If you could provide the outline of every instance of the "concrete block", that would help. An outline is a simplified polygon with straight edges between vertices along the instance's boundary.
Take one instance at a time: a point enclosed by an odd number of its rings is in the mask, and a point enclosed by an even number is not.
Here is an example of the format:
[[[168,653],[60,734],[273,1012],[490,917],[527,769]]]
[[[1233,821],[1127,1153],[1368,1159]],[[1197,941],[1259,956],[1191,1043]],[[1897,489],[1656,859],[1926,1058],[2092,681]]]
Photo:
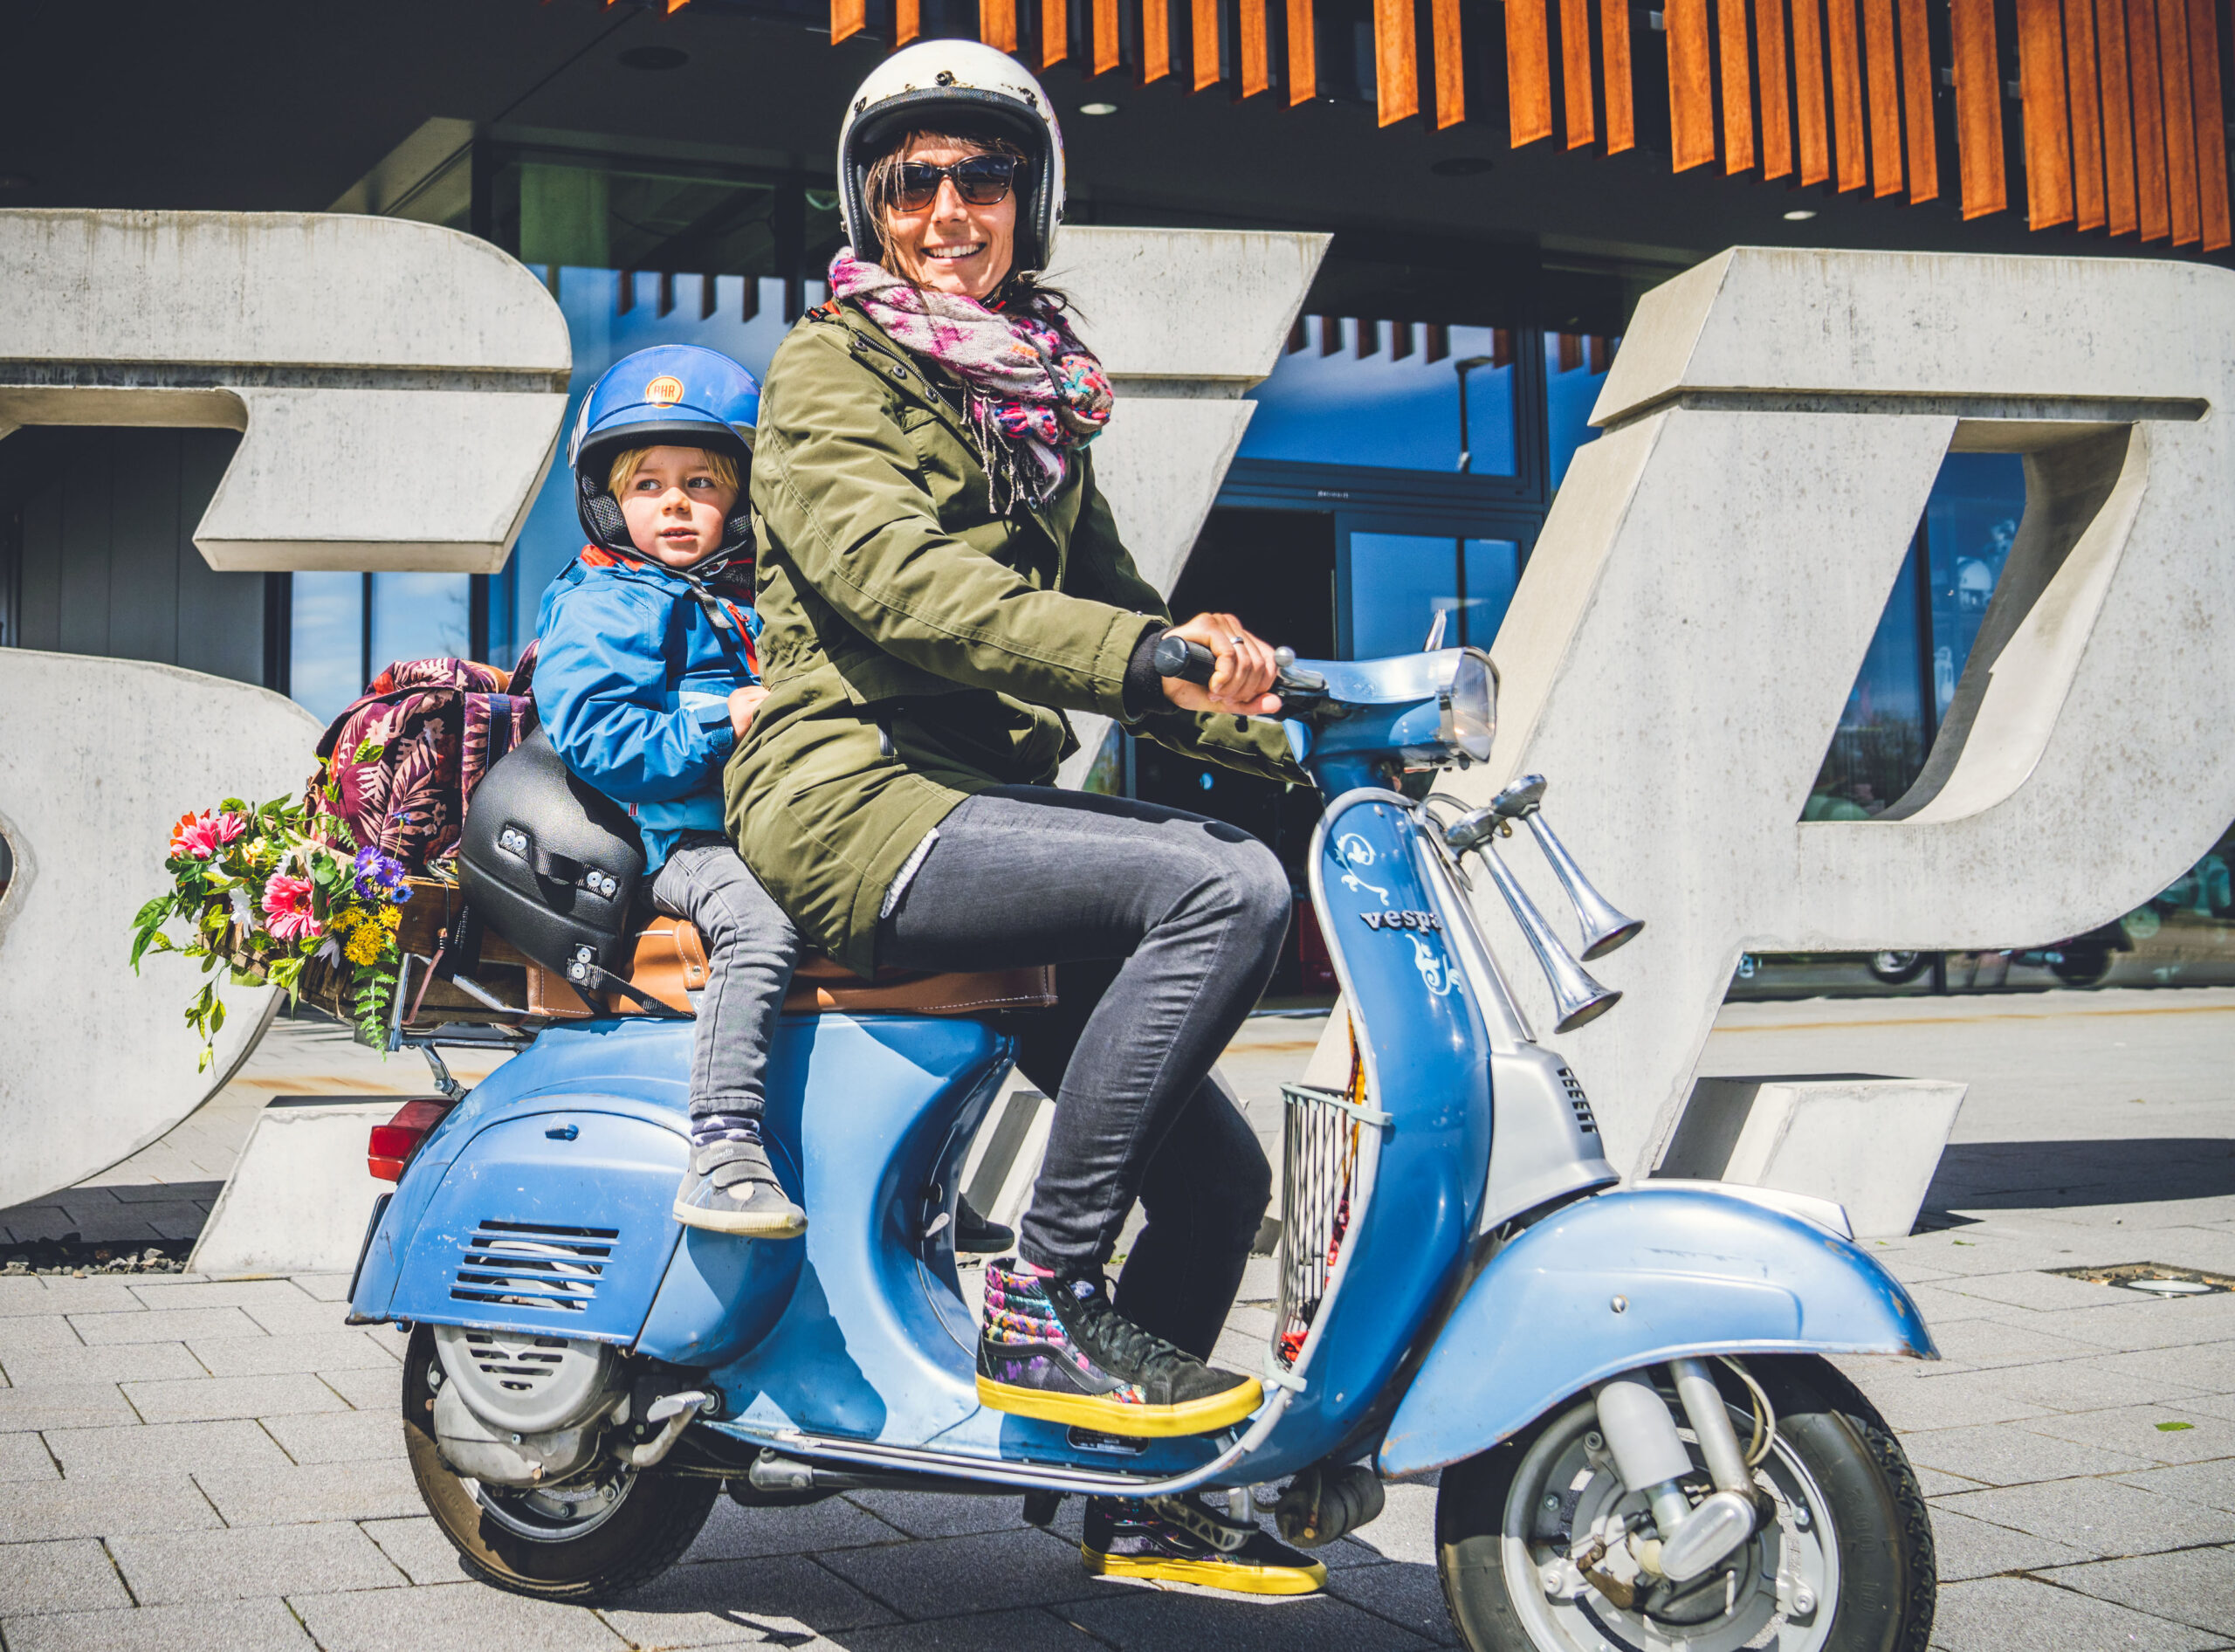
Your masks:
[[[238,1377],[371,1368],[394,1370],[397,1357],[380,1340],[361,1330],[345,1328],[326,1332],[242,1337],[196,1341],[188,1346],[210,1376]]]
[[[1432,1566],[1385,1563],[1331,1569],[1328,1589],[1331,1593],[1439,1645],[1454,1642],[1455,1633],[1435,1570]]]
[[[2235,1515],[2170,1497],[2156,1496],[2113,1481],[2081,1478],[2002,1488],[1943,1497],[1937,1506],[2042,1537],[2101,1557],[2146,1553],[2235,1541]]]
[[[468,1577],[459,1555],[432,1519],[423,1514],[413,1518],[368,1520],[360,1523],[360,1527],[404,1573],[414,1586],[454,1582]]]
[[[0,1546],[0,1600],[10,1614],[71,1612],[132,1605],[100,1542],[90,1538]]]
[[[2039,1434],[2158,1463],[2171,1464],[2235,1458],[2235,1422],[2210,1415],[2177,1401],[2162,1405],[2134,1406],[2037,1419],[2025,1425]]]
[[[2235,1512],[2235,1458],[2224,1458],[2117,1476],[2122,1483],[2160,1495],[2199,1503],[2218,1511]]]
[[[127,1398],[150,1423],[216,1421],[345,1408],[347,1403],[312,1373],[248,1377],[204,1377],[195,1380],[127,1382],[122,1385]]]
[[[2221,1547],[2062,1567],[2044,1573],[2046,1580],[2093,1597],[2235,1639],[2235,1548]]]
[[[672,1569],[600,1614],[609,1626],[633,1644],[687,1647],[749,1642],[795,1635],[822,1636],[895,1621],[894,1614],[804,1556],[692,1565]],[[849,1556],[884,1555],[897,1550],[844,1551]],[[1008,1603],[1008,1579],[995,1587],[1003,1604]],[[975,1580],[982,1606],[988,1591],[983,1577]]]
[[[1216,1646],[1227,1652],[1290,1652],[1300,1644],[1344,1649],[1345,1652],[1413,1652],[1431,1643],[1419,1635],[1344,1601],[1325,1596],[1224,1598],[1178,1591],[1104,1586],[1089,1599],[1067,1605],[1062,1614],[1105,1643],[1124,1652],[1161,1652],[1169,1648]]]
[[[103,1425],[138,1423],[139,1418],[113,1382],[86,1382],[32,1387],[0,1389],[0,1433],[88,1428]]]
[[[2107,1475],[2149,1467],[2149,1460],[2030,1432],[2022,1424],[1930,1430],[1904,1435],[1901,1442],[1914,1464],[1938,1469],[1984,1485],[1999,1486],[2082,1476]]]
[[[188,1472],[204,1468],[286,1467],[287,1458],[266,1432],[251,1421],[229,1421],[93,1428],[60,1428],[49,1430],[46,1441],[70,1481]]]
[[[145,1309],[132,1313],[72,1312],[69,1321],[85,1343],[93,1347],[127,1343],[182,1341],[189,1338],[214,1338],[256,1334],[260,1328],[237,1306],[215,1306],[154,1310]]]
[[[0,1318],[24,1316],[135,1311],[144,1305],[121,1283],[93,1279],[80,1280],[33,1276],[0,1278]]]
[[[52,1481],[59,1478],[59,1471],[38,1435],[28,1433],[0,1434],[0,1485],[29,1481]]]
[[[313,1652],[313,1642],[282,1600],[264,1600],[79,1612],[42,1617],[0,1620],[10,1652]]]
[[[277,1416],[264,1420],[266,1431],[292,1461],[307,1465],[403,1457],[403,1443],[399,1415],[353,1410]]]
[[[278,1469],[206,1469],[196,1472],[195,1480],[230,1527],[402,1518],[422,1514],[424,1508],[408,1463],[399,1458],[383,1458],[370,1462]]]
[[[984,1649],[999,1648],[1003,1652],[1095,1652],[1101,1643],[1054,1612],[1030,1610],[988,1612],[966,1617],[855,1631],[845,1635],[842,1643],[849,1652],[984,1652]]]
[[[323,1652],[404,1652],[414,1648],[480,1646],[534,1648],[540,1652],[622,1652],[627,1643],[589,1610],[511,1595],[477,1582],[452,1586],[364,1593],[298,1593],[289,1601]]]
[[[842,1551],[822,1557],[823,1564],[870,1595],[912,1619],[958,1615],[986,1606],[986,1578],[1001,1579],[1001,1604],[1028,1605],[1080,1600],[1104,1587],[1082,1571],[1076,1549],[1035,1529],[1028,1528],[880,1547]]]
[[[132,1480],[111,1477],[16,1484],[0,1503],[0,1545],[13,1545],[38,1539],[93,1538],[146,1532],[173,1532],[218,1526],[220,1521],[204,1497],[182,1475],[166,1472],[156,1463]]]
[[[393,1185],[375,1180],[366,1167],[369,1130],[395,1115],[402,1098],[337,1098],[314,1103],[292,1097],[277,1099],[261,1114],[189,1261],[189,1269],[209,1275],[346,1270],[353,1269],[377,1196]]]
[[[357,1409],[380,1413],[392,1418],[401,1415],[402,1390],[402,1367],[400,1363],[380,1368],[349,1368],[321,1371],[319,1379]]]
[[[787,1554],[808,1554],[901,1541],[905,1533],[843,1497],[794,1509],[747,1509],[726,1497],[718,1502],[684,1558],[688,1562],[743,1559]]]
[[[1844,1207],[1858,1238],[1899,1237],[1910,1233],[1968,1089],[1963,1083],[1845,1075],[1701,1077],[1655,1176],[1733,1181],[1827,1199]]]
[[[403,1577],[353,1524],[330,1524],[128,1536],[113,1538],[108,1545],[135,1599],[148,1605],[190,1600],[219,1600],[340,1589],[374,1590],[403,1587]]]
[[[2070,1593],[2036,1580],[1992,1576],[1943,1588],[1936,1608],[1932,1644],[1944,1652],[2075,1652],[2075,1649],[2118,1648],[2123,1652],[2206,1652],[2226,1644],[2217,1635]]]
[[[0,1359],[0,1367],[14,1388],[26,1390],[58,1385],[163,1379],[196,1379],[210,1374],[181,1342],[136,1342],[113,1346],[63,1348],[10,1354]]]

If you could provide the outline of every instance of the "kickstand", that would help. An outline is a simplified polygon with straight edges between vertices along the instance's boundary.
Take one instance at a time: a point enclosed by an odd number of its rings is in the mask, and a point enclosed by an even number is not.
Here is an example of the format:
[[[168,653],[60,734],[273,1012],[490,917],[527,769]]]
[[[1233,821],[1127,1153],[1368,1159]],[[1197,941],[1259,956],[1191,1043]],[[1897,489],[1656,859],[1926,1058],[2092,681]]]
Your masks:
[[[437,1090],[454,1103],[462,1100],[467,1093],[467,1088],[456,1080],[433,1044],[423,1043],[417,1046],[432,1071],[433,1081]]]

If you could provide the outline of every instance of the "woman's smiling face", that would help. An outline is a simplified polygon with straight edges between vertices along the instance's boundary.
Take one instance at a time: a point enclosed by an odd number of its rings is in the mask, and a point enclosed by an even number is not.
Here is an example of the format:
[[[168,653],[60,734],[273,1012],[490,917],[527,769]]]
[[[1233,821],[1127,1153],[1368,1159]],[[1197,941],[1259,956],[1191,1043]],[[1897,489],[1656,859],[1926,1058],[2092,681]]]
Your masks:
[[[1009,274],[1014,257],[1017,196],[1014,187],[991,205],[979,206],[964,201],[952,178],[943,178],[932,202],[911,213],[889,199],[882,209],[886,246],[897,273],[926,288],[981,300],[995,291]],[[919,136],[903,143],[899,160],[943,167],[994,151],[983,146],[946,137]]]

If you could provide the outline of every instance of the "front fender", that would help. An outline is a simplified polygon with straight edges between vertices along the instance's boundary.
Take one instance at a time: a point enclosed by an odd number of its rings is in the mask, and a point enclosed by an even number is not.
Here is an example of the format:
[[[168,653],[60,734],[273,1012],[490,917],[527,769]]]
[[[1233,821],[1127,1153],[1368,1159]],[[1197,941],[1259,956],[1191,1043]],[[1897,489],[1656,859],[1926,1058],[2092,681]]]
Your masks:
[[[1477,1454],[1516,1433],[1564,1399],[1622,1371],[1684,1356],[1720,1353],[1891,1354],[1940,1358],[1918,1311],[1900,1283],[1853,1242],[1792,1214],[1717,1192],[1688,1188],[1613,1191],[1567,1205],[1508,1244],[1471,1284],[1398,1408],[1378,1453],[1385,1476],[1421,1473]]]

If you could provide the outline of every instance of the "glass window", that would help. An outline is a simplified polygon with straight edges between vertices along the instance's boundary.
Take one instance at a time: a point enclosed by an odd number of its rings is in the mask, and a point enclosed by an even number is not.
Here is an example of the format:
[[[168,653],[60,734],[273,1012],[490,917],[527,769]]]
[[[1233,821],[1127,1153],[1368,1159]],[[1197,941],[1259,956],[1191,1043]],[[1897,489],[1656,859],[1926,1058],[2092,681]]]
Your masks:
[[[1420,650],[1432,633],[1438,614],[1445,616],[1442,645],[1489,646],[1511,599],[1519,572],[1519,547],[1516,541],[1356,531],[1350,533],[1349,586],[1350,657],[1364,659]]]
[[[1860,820],[1876,816],[1906,791],[1922,769],[1928,743],[1922,705],[1916,599],[1917,558],[1914,554],[1902,561],[1901,572],[1830,744],[1826,759],[1800,816],[1805,821]]]
[[[1239,449],[1241,458],[1453,472],[1460,470],[1463,441],[1475,475],[1510,476],[1516,472],[1513,356],[1516,335],[1511,330],[1316,316],[1304,318],[1271,375],[1249,394],[1257,405]],[[1465,433],[1461,431],[1461,380],[1465,382]]]
[[[365,575],[357,572],[296,572],[291,575],[292,612],[289,671],[291,696],[323,721],[329,721],[361,693],[365,683],[363,623]]]
[[[1620,340],[1617,337],[1568,334],[1543,334],[1549,445],[1549,485],[1556,492],[1577,449],[1600,434],[1588,421]]]
[[[369,575],[371,592],[370,671],[378,672],[392,662],[445,657],[464,658],[471,653],[471,575],[433,572],[388,572]]]
[[[1949,708],[2025,512],[2023,458],[2009,454],[1950,454],[1945,460],[1927,506],[1924,527],[1930,582],[1935,726]]]

